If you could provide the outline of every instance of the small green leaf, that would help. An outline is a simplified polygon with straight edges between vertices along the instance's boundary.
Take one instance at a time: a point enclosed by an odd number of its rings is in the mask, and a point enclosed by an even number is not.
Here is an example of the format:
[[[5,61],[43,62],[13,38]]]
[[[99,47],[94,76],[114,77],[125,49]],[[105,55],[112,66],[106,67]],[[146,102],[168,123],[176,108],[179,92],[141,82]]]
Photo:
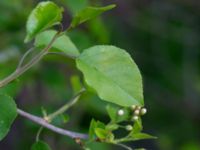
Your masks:
[[[99,128],[95,128],[95,133],[97,137],[101,140],[105,141],[106,142],[112,142],[114,139],[114,134],[110,131],[106,129]]]
[[[150,139],[156,139],[157,137],[144,133],[135,133],[137,134],[132,134],[132,135],[130,140],[133,141],[139,140]]]
[[[98,128],[105,130],[106,127],[105,124],[99,121],[95,121],[93,118],[90,123],[89,134],[89,139],[91,140],[95,139],[95,129]]]
[[[17,115],[17,108],[15,103],[13,99],[10,97],[9,96],[0,94],[0,140],[2,140],[7,134]]]
[[[143,106],[144,104],[143,99],[143,95],[142,78],[139,70],[137,66],[129,54],[125,51],[119,48],[112,46],[95,46],[88,49],[84,50],[82,54],[76,59],[77,66],[83,73],[86,83],[91,87],[96,90],[96,92],[101,99],[109,102],[123,106],[127,106],[136,105]]]
[[[54,3],[49,1],[45,1],[47,2],[40,2],[36,7],[31,13],[28,18],[26,26],[27,36],[26,34],[25,42],[29,42],[32,38],[40,32],[43,31],[43,30],[53,26],[54,25],[60,23],[60,22],[62,19],[62,13],[63,9],[59,7]]]
[[[131,133],[132,134],[138,133],[142,131],[143,127],[142,126],[142,121],[140,117],[138,120],[134,121],[133,129]]]
[[[96,137],[93,136],[95,136],[95,132],[96,122],[93,118],[90,123],[89,132],[89,139],[92,140]]]
[[[59,51],[63,52],[68,55],[73,57],[77,57],[79,54],[79,52],[77,48],[74,44],[66,34],[65,34],[61,36],[56,39],[53,44],[51,49],[49,50],[52,51]],[[36,38],[34,45],[37,47],[42,48],[46,47],[50,42],[56,33],[56,31],[54,30],[49,30],[45,31],[37,35]]]
[[[31,150],[51,150],[51,148],[47,145],[49,144],[47,144],[42,141],[39,141],[37,142],[32,145]]]
[[[120,127],[119,126],[118,124],[108,124],[106,127],[106,129],[110,131],[116,130]]]
[[[107,135],[108,135],[108,131],[104,129],[100,128],[95,128],[95,134],[96,134],[98,138],[102,139],[106,139]]]
[[[117,106],[111,105],[107,105],[106,108],[107,111],[112,123],[117,123],[128,120],[130,116],[130,112],[126,108],[122,109],[124,112],[124,114],[120,116],[119,117],[118,112],[121,108]]]
[[[80,24],[81,24],[100,15],[104,12],[114,8],[117,5],[111,4],[113,5],[109,5],[104,7],[88,7],[82,10],[75,15],[70,25],[70,28],[74,28]]]

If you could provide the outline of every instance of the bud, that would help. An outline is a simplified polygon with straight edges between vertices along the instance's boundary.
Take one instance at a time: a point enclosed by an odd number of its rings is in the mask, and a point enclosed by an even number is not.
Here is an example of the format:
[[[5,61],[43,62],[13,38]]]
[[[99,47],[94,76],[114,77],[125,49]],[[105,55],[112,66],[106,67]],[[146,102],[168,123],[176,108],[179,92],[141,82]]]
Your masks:
[[[119,110],[118,111],[118,115],[120,116],[124,115],[124,111],[125,110],[121,109]]]
[[[141,106],[136,106],[136,109],[140,110],[141,108]]]
[[[147,109],[146,108],[142,108],[140,112],[142,116],[143,115],[147,113]]]
[[[135,115],[139,115],[140,114],[140,110],[138,109],[137,108],[134,112]]]
[[[133,116],[132,120],[133,119],[135,121],[139,119],[139,117],[137,116]]]
[[[130,131],[134,128],[130,125],[127,125],[126,128],[127,131]]]
[[[131,111],[132,109],[133,111],[136,109],[136,105],[132,105],[131,107]]]

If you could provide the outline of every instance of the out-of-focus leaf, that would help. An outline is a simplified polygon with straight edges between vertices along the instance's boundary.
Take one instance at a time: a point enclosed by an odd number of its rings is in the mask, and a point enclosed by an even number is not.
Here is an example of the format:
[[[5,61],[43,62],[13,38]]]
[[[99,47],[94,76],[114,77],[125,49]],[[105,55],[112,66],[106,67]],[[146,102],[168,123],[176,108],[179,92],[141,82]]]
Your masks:
[[[112,46],[95,46],[88,49],[84,50],[82,54],[76,59],[77,66],[83,73],[86,83],[91,87],[96,90],[96,92],[101,99],[109,102],[117,104],[122,106],[126,106],[137,105],[142,106],[144,105],[143,98],[142,78],[139,70],[137,66],[129,54],[125,51],[119,48]]]
[[[54,3],[50,1],[45,1],[47,2],[40,2],[36,7],[31,13],[28,18],[26,26],[27,36],[26,34],[25,42],[29,42],[32,38],[40,32],[47,28],[51,27],[56,24],[60,23],[60,22],[62,18],[62,13],[63,9],[59,7]]]
[[[88,6],[89,4],[88,0],[63,0],[63,2],[64,2],[71,13],[72,14],[74,14]]]
[[[63,35],[57,38],[54,42],[51,49],[49,50],[52,51],[59,51],[63,52],[68,55],[73,57],[77,57],[79,54],[79,52],[76,46],[75,45],[67,35],[65,35],[67,34]],[[36,38],[35,43],[34,43],[36,47],[44,48],[45,47],[48,45],[56,33],[56,31],[54,30],[48,30],[46,31],[45,31],[37,35]]]
[[[114,8],[117,5],[111,4],[113,5],[109,5],[104,7],[88,7],[82,10],[76,14],[72,20],[71,25],[70,23],[70,28],[74,28],[80,24],[81,24],[100,15],[104,12]]]
[[[34,143],[31,148],[31,150],[51,150],[51,147],[50,149],[49,145],[42,141],[37,141],[39,142]]]
[[[15,119],[17,115],[17,108],[15,103],[14,100],[10,97],[6,95],[0,94],[0,140],[1,140],[6,136],[9,131],[11,126]]]
[[[75,75],[70,78],[70,79],[73,91],[74,95],[78,93],[82,88],[83,87],[80,80],[80,77],[76,75]]]

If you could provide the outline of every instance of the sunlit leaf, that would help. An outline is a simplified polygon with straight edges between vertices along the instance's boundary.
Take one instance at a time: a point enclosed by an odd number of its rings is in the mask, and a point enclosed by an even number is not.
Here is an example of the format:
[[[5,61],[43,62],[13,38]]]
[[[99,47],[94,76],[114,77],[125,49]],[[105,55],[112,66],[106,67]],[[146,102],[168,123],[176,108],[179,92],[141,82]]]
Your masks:
[[[142,78],[139,70],[137,66],[128,53],[122,49],[112,46],[95,46],[88,49],[84,50],[82,54],[77,58],[77,67],[83,72],[84,78],[87,84],[91,87],[96,90],[96,92],[101,99],[109,102],[124,106],[138,105],[142,106],[144,105],[143,98]]]
[[[17,115],[17,108],[15,103],[14,100],[10,97],[9,96],[0,94],[0,140],[1,140],[6,136],[10,129],[10,128],[14,121]]]
[[[60,22],[62,19],[62,13],[63,9],[59,7],[54,3],[49,1],[45,1],[47,2],[40,2],[36,7],[31,13],[28,18],[26,26],[27,36],[26,34],[25,42],[29,42],[32,38],[40,32],[47,28],[51,27],[56,24],[60,23]]]

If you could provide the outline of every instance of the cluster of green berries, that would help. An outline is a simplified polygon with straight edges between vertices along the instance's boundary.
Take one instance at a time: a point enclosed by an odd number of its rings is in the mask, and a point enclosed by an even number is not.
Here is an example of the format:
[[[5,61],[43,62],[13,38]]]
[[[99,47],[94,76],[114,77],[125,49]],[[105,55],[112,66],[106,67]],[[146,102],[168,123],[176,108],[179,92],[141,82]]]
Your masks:
[[[133,121],[134,121],[138,120],[140,116],[146,114],[147,113],[147,109],[140,106],[132,105],[130,108],[133,113],[133,115],[131,119]],[[124,111],[123,109],[119,109],[118,111],[118,115],[121,116],[123,116],[125,112]],[[127,131],[131,131],[133,129],[132,125],[128,125],[125,127]]]
[[[133,115],[132,120],[134,121],[139,119],[139,116],[143,115],[147,113],[147,109],[146,108],[142,108],[141,106],[132,105],[131,108],[132,112],[133,110]]]

